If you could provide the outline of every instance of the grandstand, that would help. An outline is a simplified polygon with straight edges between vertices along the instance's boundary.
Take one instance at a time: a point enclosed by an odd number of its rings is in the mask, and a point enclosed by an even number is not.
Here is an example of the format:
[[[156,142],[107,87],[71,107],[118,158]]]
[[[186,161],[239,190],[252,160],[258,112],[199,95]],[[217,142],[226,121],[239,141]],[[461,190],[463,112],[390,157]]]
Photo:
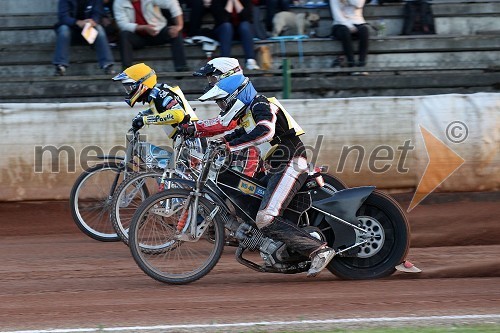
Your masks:
[[[294,12],[307,11],[318,12],[322,18],[316,38],[289,40],[258,40],[255,46],[268,45],[272,53],[273,65],[272,70],[247,72],[259,92],[282,99],[284,81],[281,66],[285,57],[291,63],[291,98],[428,95],[450,93],[499,92],[500,85],[500,0],[437,0],[431,1],[436,23],[436,35],[401,36],[403,17],[403,3],[395,3],[365,7],[365,19],[375,27],[383,20],[387,29],[383,36],[371,35],[368,65],[365,69],[371,75],[365,76],[350,76],[351,68],[330,68],[334,57],[343,54],[340,43],[329,38],[331,20],[328,8],[292,8]],[[52,27],[56,20],[57,0],[1,0],[0,8],[0,103],[17,102],[58,102],[121,101],[123,97],[121,87],[110,82],[110,78],[98,70],[94,51],[85,46],[73,46],[71,50],[71,65],[65,77],[54,77],[51,62],[54,49],[55,37]],[[190,72],[174,74],[170,51],[167,46],[151,47],[134,52],[135,58],[147,63],[157,70],[160,81],[180,85],[190,101],[200,95],[205,82],[191,76]],[[195,70],[205,62],[206,56],[200,45],[186,45],[189,68]],[[243,53],[240,45],[236,44],[233,49],[233,56],[242,59]],[[120,65],[119,51],[115,48],[114,53],[118,69]]]

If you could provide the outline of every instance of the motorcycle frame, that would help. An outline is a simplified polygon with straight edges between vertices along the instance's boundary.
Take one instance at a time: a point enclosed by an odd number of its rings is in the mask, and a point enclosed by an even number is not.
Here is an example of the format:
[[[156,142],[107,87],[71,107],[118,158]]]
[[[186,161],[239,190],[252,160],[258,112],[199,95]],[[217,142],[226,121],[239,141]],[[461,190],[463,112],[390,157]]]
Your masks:
[[[375,186],[365,186],[341,190],[326,198],[312,203],[312,206],[307,210],[311,209],[319,213],[311,225],[317,227],[324,218],[338,236],[332,245],[338,252],[338,254],[349,254],[349,251],[367,242],[363,237],[366,233],[364,229],[357,226],[356,212],[371,193],[375,190]],[[235,174],[246,181],[251,181],[258,185],[258,181],[247,176],[235,170],[232,170],[224,163],[227,157],[226,150],[222,153],[220,148],[217,144],[210,142],[206,152],[203,157],[202,162],[202,168],[196,181],[180,180],[174,180],[192,188],[191,196],[188,201],[194,200],[193,204],[194,206],[193,211],[197,211],[198,207],[199,197],[204,196],[217,206],[223,207],[226,212],[240,218],[240,214],[232,212],[218,191],[228,198],[233,205],[248,218],[246,222],[249,222],[255,226],[255,217],[251,216],[235,202],[232,197],[219,187],[218,178],[222,169],[225,168],[225,172],[230,172]],[[191,214],[190,229],[191,235],[196,235],[196,214]],[[336,210],[337,215],[330,213],[331,208]],[[212,182],[215,188],[210,184],[207,186],[208,179]],[[233,187],[232,190],[239,190]],[[225,226],[231,231],[228,225]],[[213,211],[210,215],[214,215]],[[341,246],[342,250],[338,250]]]

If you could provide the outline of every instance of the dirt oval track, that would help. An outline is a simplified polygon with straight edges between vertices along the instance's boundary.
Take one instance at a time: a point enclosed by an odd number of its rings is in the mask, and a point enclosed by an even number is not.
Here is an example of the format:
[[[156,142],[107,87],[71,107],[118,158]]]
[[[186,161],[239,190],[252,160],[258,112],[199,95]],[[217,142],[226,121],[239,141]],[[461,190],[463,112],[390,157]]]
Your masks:
[[[72,221],[68,202],[32,202],[0,203],[0,331],[33,330],[65,328],[152,326],[178,324],[198,324],[355,318],[446,316],[500,314],[500,196],[497,192],[486,194],[436,194],[408,214],[412,230],[412,246],[408,258],[424,271],[419,274],[397,273],[386,279],[370,281],[342,281],[326,271],[314,279],[306,279],[305,274],[293,275],[281,275],[258,273],[242,266],[233,259],[234,248],[227,248],[220,262],[209,275],[191,285],[173,286],[159,283],[146,276],[135,264],[126,246],[120,242],[106,243],[95,241],[79,231]],[[400,201],[405,209],[408,205],[409,196],[401,196]]]

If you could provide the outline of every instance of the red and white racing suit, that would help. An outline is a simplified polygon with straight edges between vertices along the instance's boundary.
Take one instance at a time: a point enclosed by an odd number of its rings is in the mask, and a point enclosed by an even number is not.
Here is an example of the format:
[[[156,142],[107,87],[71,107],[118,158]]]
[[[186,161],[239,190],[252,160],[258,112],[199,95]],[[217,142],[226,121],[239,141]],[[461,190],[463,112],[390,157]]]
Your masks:
[[[258,149],[252,145],[246,149],[232,153],[233,155],[231,166],[236,168],[241,172],[250,177],[254,177],[256,173],[260,170],[261,166]],[[223,126],[219,117],[204,120],[200,120],[194,123],[196,131],[196,137],[211,137],[232,131],[238,126],[238,120],[234,120],[227,126]]]

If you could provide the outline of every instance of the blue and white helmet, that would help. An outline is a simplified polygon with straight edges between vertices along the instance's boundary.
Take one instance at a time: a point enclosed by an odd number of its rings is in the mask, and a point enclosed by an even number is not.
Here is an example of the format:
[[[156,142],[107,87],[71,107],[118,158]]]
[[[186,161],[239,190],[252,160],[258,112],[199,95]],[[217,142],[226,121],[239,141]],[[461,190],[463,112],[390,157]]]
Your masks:
[[[227,126],[232,120],[237,118],[242,115],[247,106],[252,102],[257,93],[249,79],[243,75],[243,71],[236,58],[219,57],[210,61],[203,67],[193,74],[195,76],[206,76],[209,83],[205,90],[205,93],[197,99],[201,101],[215,100],[221,110],[219,114],[223,126]]]

